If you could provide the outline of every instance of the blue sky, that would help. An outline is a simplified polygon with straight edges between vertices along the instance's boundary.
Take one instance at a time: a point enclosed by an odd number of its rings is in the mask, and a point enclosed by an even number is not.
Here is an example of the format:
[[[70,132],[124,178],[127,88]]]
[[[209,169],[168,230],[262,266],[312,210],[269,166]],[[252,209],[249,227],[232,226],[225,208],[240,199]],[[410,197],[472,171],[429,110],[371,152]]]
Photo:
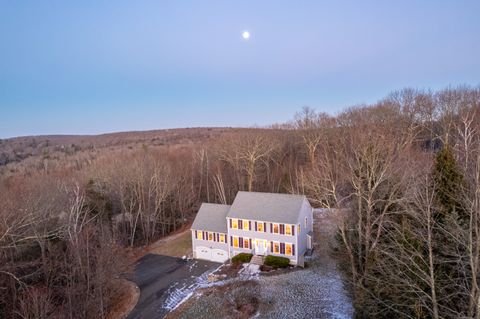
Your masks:
[[[117,1],[0,1],[0,137],[46,134],[94,134],[103,132],[201,126],[240,126],[263,125],[287,121],[304,105],[333,114],[352,104],[375,102],[393,90],[409,87],[436,89],[463,84],[480,85],[480,1],[269,1]],[[250,31],[251,37],[247,42],[240,36],[244,30]]]

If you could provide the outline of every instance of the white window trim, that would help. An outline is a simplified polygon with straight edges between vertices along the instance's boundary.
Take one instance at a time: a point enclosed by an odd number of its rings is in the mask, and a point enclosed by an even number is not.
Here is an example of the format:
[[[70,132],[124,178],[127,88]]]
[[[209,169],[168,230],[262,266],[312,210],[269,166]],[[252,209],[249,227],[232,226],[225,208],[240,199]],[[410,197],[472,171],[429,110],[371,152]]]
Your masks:
[[[294,227],[294,226],[289,224],[285,224],[284,234],[290,236],[292,236],[292,227]],[[287,233],[287,227],[291,228],[290,229],[290,233]]]
[[[280,224],[278,223],[272,223],[272,233],[276,234],[280,234]],[[275,232],[275,224],[277,227],[277,232]]]
[[[263,233],[265,232],[264,222],[258,222],[257,220],[256,224],[257,222],[257,228],[256,232]],[[262,229],[263,230],[258,230],[258,226],[261,225]]]
[[[232,247],[237,248],[239,248],[239,236],[232,236]],[[235,246],[235,245],[235,240],[236,238],[237,246]]]
[[[285,243],[285,255],[289,256],[293,256],[293,244],[291,243]],[[287,253],[287,245],[290,245],[290,254]]]
[[[276,254],[281,254],[280,251],[280,242],[276,241],[273,241],[273,253]],[[275,248],[278,243],[278,252],[275,251]]]

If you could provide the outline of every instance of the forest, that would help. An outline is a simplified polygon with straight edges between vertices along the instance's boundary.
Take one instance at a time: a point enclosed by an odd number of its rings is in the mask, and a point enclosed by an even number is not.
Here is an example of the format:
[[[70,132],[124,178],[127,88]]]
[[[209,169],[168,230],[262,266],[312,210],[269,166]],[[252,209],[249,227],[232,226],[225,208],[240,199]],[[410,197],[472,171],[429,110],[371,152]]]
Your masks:
[[[190,223],[202,202],[230,204],[238,190],[305,194],[314,206],[341,210],[342,221],[337,233],[338,248],[332,250],[344,271],[358,318],[480,318],[480,87],[461,86],[437,91],[408,89],[393,92],[375,104],[350,106],[334,116],[306,106],[293,115],[291,121],[260,128],[198,128],[122,133],[93,136],[53,136],[25,137],[0,140],[0,318],[105,318],[112,307],[119,280],[132,271],[131,252],[137,247],[149,244]]]

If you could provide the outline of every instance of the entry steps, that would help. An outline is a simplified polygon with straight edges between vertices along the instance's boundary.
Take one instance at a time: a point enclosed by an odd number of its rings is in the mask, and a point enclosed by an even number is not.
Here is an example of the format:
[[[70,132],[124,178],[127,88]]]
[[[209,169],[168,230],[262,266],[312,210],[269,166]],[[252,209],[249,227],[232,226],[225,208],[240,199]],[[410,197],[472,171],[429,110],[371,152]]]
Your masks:
[[[250,261],[250,264],[261,265],[259,266],[263,265],[264,261],[264,256],[257,255],[253,255]]]

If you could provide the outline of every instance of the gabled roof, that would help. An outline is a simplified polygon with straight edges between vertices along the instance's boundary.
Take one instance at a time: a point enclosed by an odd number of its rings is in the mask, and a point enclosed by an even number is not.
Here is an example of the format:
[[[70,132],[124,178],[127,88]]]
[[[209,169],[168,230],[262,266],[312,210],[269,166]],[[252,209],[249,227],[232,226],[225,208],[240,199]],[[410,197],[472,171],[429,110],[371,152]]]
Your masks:
[[[272,222],[295,224],[297,223],[299,214],[302,206],[306,198],[304,195],[296,195],[271,193],[249,192],[239,191],[227,215],[228,218],[236,218]]]
[[[190,229],[227,233],[227,225],[226,216],[231,206],[227,205],[203,203],[200,208],[192,225]]]

